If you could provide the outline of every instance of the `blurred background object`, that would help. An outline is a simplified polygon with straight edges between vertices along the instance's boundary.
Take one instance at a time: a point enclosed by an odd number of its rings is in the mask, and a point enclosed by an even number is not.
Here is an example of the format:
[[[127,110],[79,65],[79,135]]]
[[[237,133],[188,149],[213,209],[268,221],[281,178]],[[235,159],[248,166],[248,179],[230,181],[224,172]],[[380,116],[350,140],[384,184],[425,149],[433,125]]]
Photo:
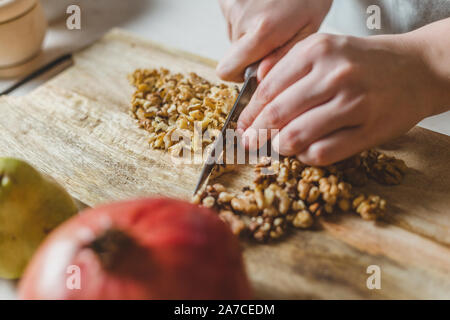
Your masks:
[[[41,4],[38,0],[0,0],[0,70],[10,69],[19,70],[18,68],[11,68],[23,64],[39,53],[46,32],[47,22]],[[12,72],[8,76],[15,76],[16,74]]]
[[[111,28],[118,27],[165,45],[177,48],[218,60],[226,50],[229,44],[226,30],[226,26],[217,1],[205,0],[182,1],[176,0],[130,0],[126,1],[108,0],[41,0],[46,15],[49,22],[49,27],[41,54],[25,64],[20,66],[22,76],[6,79],[4,78],[6,73],[21,73],[14,70],[0,70],[0,93],[22,78],[24,74],[29,74],[59,57],[82,48],[98,39]],[[66,21],[69,16],[66,12],[69,5],[78,5],[81,10],[81,30],[69,30],[66,25]],[[15,91],[13,95],[23,95],[60,72],[60,68],[54,68],[36,81]]]

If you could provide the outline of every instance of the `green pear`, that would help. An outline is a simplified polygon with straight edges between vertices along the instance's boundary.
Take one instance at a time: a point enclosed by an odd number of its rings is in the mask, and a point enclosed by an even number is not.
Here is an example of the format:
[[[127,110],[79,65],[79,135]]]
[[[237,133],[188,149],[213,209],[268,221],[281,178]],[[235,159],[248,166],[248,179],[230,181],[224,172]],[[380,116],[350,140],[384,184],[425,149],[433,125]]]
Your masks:
[[[0,158],[0,278],[13,279],[20,278],[27,264],[42,241],[52,230],[77,212],[77,208],[72,198],[60,185],[50,178],[43,175],[24,161],[10,158]]]

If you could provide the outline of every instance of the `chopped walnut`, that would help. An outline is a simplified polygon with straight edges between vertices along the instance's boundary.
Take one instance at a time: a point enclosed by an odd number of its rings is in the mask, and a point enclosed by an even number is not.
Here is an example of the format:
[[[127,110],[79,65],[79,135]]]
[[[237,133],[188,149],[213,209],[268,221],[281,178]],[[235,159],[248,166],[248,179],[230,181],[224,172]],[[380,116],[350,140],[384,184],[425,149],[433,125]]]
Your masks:
[[[234,235],[239,235],[245,230],[246,226],[244,222],[240,219],[238,215],[234,214],[232,211],[228,210],[224,210],[219,213],[219,217],[226,223],[229,225]]]
[[[403,160],[397,159],[393,157],[388,156],[375,150],[369,150],[361,154],[363,164],[365,168],[368,175],[379,183],[389,185],[396,185],[402,182],[404,176],[407,171],[407,167]]]
[[[193,152],[203,150],[213,143],[219,130],[223,127],[227,116],[233,105],[238,95],[238,89],[223,84],[215,85],[193,73],[186,76],[179,74],[173,74],[165,69],[153,70],[139,69],[129,76],[129,80],[136,90],[132,98],[132,115],[138,120],[139,126],[149,132],[149,143],[152,148],[167,150],[172,156],[179,156],[185,150]],[[208,130],[209,136],[203,134]]]
[[[312,216],[307,210],[303,210],[296,213],[291,223],[294,227],[299,228],[305,229],[309,228],[313,225],[314,221]]]
[[[353,209],[365,220],[375,220],[381,216],[384,213],[386,205],[386,201],[378,196],[372,195],[366,196],[364,195],[360,195],[353,200]]]
[[[352,184],[347,182],[345,174],[354,169],[364,173],[365,178],[372,177],[365,168],[369,163],[364,152],[360,157],[356,156],[331,166],[320,168],[307,166],[293,158],[285,158],[281,161],[272,161],[266,158],[255,166],[256,179],[253,186],[245,187],[242,193],[236,195],[225,190],[223,186],[217,184],[207,187],[199,198],[198,194],[195,201],[209,207],[213,206],[217,210],[226,212],[227,219],[222,219],[228,223],[233,230],[239,230],[240,235],[246,230],[245,234],[249,234],[258,241],[267,241],[271,239],[278,239],[286,233],[286,229],[290,226],[301,229],[307,229],[313,226],[315,219],[338,212],[347,212],[353,210],[366,220],[373,220],[382,216],[386,208],[386,202],[378,196],[359,194],[355,195],[352,189]],[[383,162],[388,160],[378,153],[376,159]],[[378,168],[375,163],[371,163],[370,168]],[[390,158],[389,164],[396,163]]]
[[[258,207],[257,207],[256,203],[251,202],[249,199],[239,198],[236,197],[231,200],[231,206],[235,211],[243,213],[249,215],[256,215],[258,211]]]
[[[208,196],[202,200],[202,205],[208,208],[213,208],[216,202],[215,198],[211,196]]]
[[[284,234],[285,230],[285,222],[283,218],[277,217],[276,218],[272,217],[268,217],[260,216],[252,219],[249,226],[249,230],[257,241],[266,241],[270,239],[278,239]]]

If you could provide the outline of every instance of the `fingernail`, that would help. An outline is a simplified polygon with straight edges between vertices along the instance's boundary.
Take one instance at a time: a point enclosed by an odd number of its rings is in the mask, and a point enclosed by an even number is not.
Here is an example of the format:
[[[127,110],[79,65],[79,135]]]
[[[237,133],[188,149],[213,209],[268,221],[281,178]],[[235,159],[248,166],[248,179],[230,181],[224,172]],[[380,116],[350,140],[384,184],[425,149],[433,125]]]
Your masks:
[[[227,64],[223,62],[221,62],[217,65],[216,69],[216,73],[220,76],[219,77],[223,78],[227,73],[228,72],[227,68]]]
[[[307,164],[313,165],[313,161],[314,162],[309,155],[307,150],[301,153],[302,154],[297,155],[297,159],[302,162],[302,163]]]

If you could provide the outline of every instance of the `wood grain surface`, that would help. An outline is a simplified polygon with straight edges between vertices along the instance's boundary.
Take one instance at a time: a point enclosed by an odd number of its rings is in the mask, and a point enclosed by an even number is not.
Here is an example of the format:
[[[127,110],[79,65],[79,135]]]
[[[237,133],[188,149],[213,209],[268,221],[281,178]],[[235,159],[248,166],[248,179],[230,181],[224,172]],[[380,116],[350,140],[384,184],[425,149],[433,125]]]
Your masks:
[[[214,72],[215,62],[186,53],[167,49],[118,30],[113,30],[94,45],[76,54],[74,66],[25,97],[0,97],[0,155],[23,158],[61,183],[73,196],[89,206],[107,202],[152,195],[161,195],[189,199],[195,185],[200,169],[200,165],[181,165],[162,152],[149,149],[147,142],[148,133],[139,129],[129,113],[129,102],[133,89],[127,81],[127,75],[138,68],[164,67],[184,73],[193,71],[214,82],[218,82]],[[414,127],[408,134],[381,148],[385,151],[404,159],[411,169],[402,185],[388,188],[371,182],[365,189],[383,195],[389,202],[388,215],[384,221],[375,223],[365,222],[355,215],[345,214],[320,221],[316,230],[292,232],[284,241],[263,245],[243,241],[242,245],[248,271],[258,298],[371,299],[450,299],[450,137]],[[253,175],[251,166],[241,166],[237,173],[222,177],[223,182],[234,189],[250,183]],[[367,276],[366,270],[369,265],[378,265],[382,272],[382,290],[369,290],[366,285]]]

